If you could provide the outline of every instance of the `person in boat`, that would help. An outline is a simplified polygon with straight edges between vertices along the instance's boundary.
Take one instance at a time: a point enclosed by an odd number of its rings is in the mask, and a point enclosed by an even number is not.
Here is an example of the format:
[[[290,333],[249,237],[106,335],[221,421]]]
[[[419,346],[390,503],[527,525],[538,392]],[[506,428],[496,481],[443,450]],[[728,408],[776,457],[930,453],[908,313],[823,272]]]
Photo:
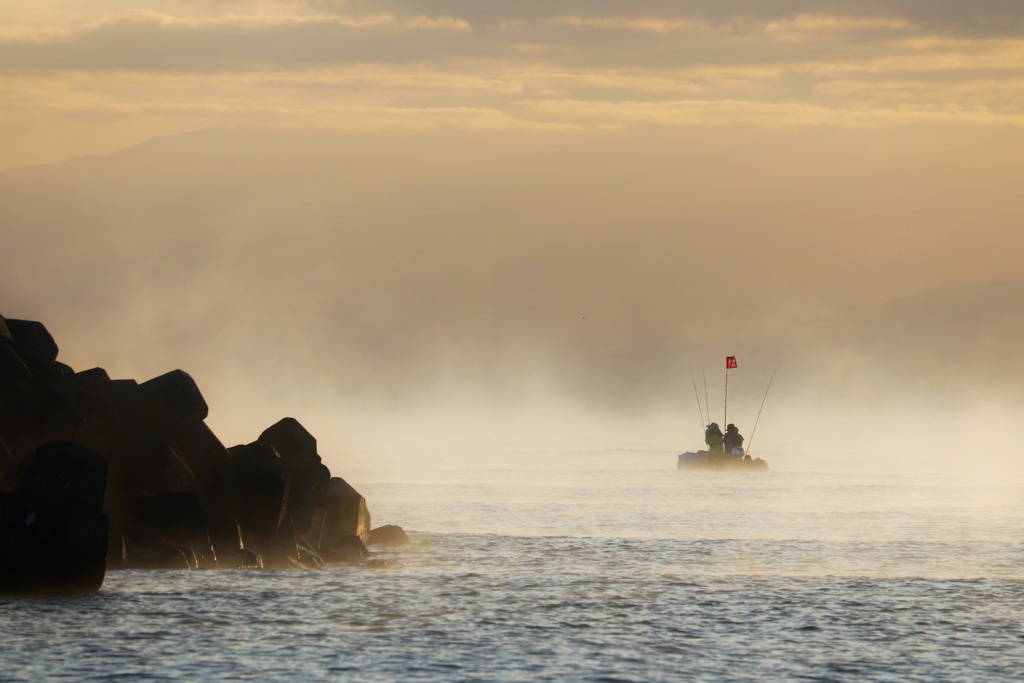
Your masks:
[[[724,437],[717,423],[712,423],[706,427],[705,437],[705,441],[708,447],[710,453],[724,453]]]
[[[738,429],[734,424],[730,423],[727,427],[724,437],[724,450],[726,454],[743,455],[742,448],[744,441],[744,437],[739,433]]]

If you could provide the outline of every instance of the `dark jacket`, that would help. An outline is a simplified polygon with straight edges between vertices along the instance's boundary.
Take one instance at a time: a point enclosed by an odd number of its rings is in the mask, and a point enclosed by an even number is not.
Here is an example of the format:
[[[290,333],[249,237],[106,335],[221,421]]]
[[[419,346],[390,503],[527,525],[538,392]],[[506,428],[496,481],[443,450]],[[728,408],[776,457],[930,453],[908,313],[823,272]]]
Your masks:
[[[726,453],[732,453],[733,448],[741,448],[745,439],[738,431],[738,429],[733,428],[732,430],[728,430],[724,436],[724,448]]]

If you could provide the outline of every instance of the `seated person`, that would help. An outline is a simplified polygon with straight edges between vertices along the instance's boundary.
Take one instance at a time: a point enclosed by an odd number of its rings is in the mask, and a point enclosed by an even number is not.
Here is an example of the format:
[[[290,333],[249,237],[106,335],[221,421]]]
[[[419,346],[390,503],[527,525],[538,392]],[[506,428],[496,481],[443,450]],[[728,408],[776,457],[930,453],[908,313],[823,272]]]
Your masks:
[[[716,423],[712,423],[706,427],[705,437],[705,441],[708,447],[709,452],[714,453],[724,453],[724,437],[719,427]]]
[[[727,454],[742,455],[742,449],[744,438],[738,431],[735,425],[730,423],[727,427],[726,433],[724,436],[724,450]]]

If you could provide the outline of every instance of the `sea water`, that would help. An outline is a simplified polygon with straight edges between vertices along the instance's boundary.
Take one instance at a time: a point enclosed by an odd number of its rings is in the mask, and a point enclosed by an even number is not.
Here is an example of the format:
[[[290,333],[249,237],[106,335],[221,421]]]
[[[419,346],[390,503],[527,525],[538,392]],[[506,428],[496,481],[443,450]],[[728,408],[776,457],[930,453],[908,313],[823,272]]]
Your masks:
[[[901,468],[827,467],[781,453],[768,455],[771,474],[677,472],[673,452],[639,450],[422,456],[414,459],[352,454],[340,469],[368,500],[375,524],[398,523],[408,530],[412,545],[374,549],[372,563],[336,565],[325,571],[130,571],[109,573],[100,593],[82,597],[0,599],[0,681],[227,680],[513,681],[518,680],[695,681],[1014,681],[1024,679],[1024,484],[1019,476],[976,477],[924,462]]]

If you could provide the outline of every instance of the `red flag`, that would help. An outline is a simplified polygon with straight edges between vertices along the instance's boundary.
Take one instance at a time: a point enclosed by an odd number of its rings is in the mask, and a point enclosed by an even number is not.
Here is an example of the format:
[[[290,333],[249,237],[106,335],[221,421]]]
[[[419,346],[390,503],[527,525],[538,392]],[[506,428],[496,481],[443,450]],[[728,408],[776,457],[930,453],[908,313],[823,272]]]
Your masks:
[[[727,365],[727,369],[733,369],[737,368],[737,361],[735,356],[728,356],[726,360]]]

